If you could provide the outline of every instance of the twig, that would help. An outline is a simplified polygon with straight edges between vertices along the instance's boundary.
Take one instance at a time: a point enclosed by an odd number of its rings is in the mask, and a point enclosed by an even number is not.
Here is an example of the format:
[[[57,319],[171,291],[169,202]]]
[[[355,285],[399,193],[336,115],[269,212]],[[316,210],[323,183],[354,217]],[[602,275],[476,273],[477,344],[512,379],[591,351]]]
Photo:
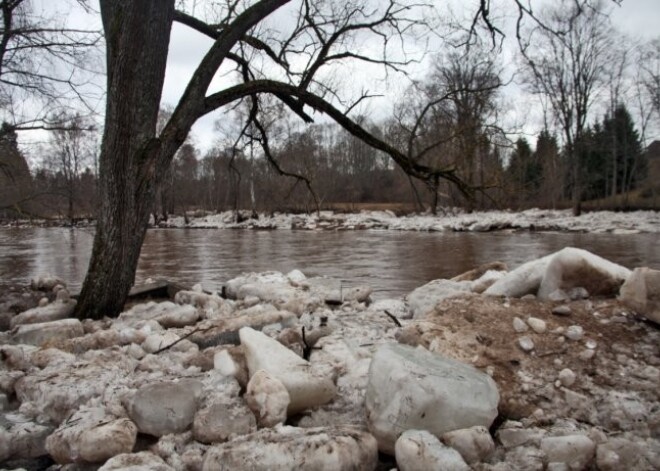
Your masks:
[[[398,319],[392,314],[387,310],[384,310],[384,312],[398,327],[402,327],[402,325]]]
[[[535,355],[539,358],[554,355],[567,353],[567,349],[564,348],[564,349],[549,351],[541,353],[537,353],[539,354]]]
[[[216,327],[217,326],[210,326],[212,327],[202,328],[198,328],[194,329],[178,339],[170,344],[154,352],[154,354],[158,354],[172,347],[180,342],[185,339],[186,339],[196,333],[200,332],[204,332],[212,329]]]

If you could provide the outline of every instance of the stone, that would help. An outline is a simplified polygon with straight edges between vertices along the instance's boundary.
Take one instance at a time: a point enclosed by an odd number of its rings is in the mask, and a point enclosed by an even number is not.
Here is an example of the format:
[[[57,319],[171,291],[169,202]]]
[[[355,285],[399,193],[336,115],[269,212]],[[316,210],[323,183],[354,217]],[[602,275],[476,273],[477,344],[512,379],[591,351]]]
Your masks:
[[[110,459],[102,466],[97,471],[176,471],[159,457],[149,452],[144,451],[137,453],[131,453],[118,455]]]
[[[10,326],[12,329],[19,325],[49,322],[64,319],[70,317],[74,310],[76,304],[76,300],[70,300],[68,301],[57,301],[43,306],[30,309],[15,316],[11,319]]]
[[[274,429],[264,429],[249,435],[244,435],[224,444],[212,447],[206,453],[202,471],[222,471],[249,470],[253,471],[288,470],[312,471],[321,470],[346,471],[364,471],[376,469],[378,461],[378,452],[376,440],[369,434],[357,428],[347,426],[304,428],[279,426]]]
[[[276,378],[263,370],[258,370],[252,377],[248,383],[245,398],[249,407],[254,414],[260,427],[272,427],[280,423],[285,423],[287,416],[287,411],[290,401],[290,396],[285,386]]]
[[[103,407],[80,408],[52,434],[46,439],[46,449],[56,462],[60,464],[73,463],[99,463],[119,454],[131,452],[136,442],[137,432],[137,426],[127,418],[118,418],[107,414]]]
[[[595,350],[591,349],[586,349],[579,353],[579,355],[578,355],[581,360],[586,361],[590,360],[595,356],[596,352]]]
[[[468,471],[470,468],[465,461],[459,452],[449,447],[442,444],[439,439],[427,431],[421,430],[408,430],[401,435],[397,440],[395,446],[395,455],[398,468],[401,471],[436,470],[441,471]]]
[[[541,334],[546,332],[547,328],[546,322],[540,319],[532,317],[531,317],[527,319],[527,323],[532,329],[532,330],[538,334]]]
[[[19,413],[8,413],[0,416],[0,463],[10,459],[31,459],[47,454],[45,443],[47,438],[53,430],[52,426],[38,423]]]
[[[556,289],[546,296],[548,301],[558,302],[562,302],[569,301],[570,297],[568,293],[562,289]]]
[[[419,348],[396,344],[385,344],[376,351],[369,368],[366,396],[367,425],[377,440],[381,451],[392,454],[395,442],[400,433],[410,429],[427,430],[437,436],[450,431],[480,425],[489,427],[498,413],[499,392],[492,378],[468,365]]]
[[[77,319],[63,319],[49,322],[19,325],[14,329],[11,337],[14,342],[39,346],[49,341],[54,341],[70,339],[84,335],[84,330],[81,322]]]
[[[7,395],[4,393],[0,393],[0,412],[3,412],[9,409],[9,401]]]
[[[466,295],[471,293],[471,282],[465,281],[460,282],[440,279],[432,281],[414,290],[409,294],[405,298],[411,310],[414,319],[418,319],[423,317],[432,312],[440,301],[454,297]]]
[[[560,316],[570,316],[572,312],[570,306],[566,305],[555,306],[551,311],[553,315]]]
[[[563,386],[568,387],[572,386],[576,381],[576,374],[572,370],[568,368],[563,368],[559,373],[558,378],[560,382]]]
[[[60,278],[52,275],[48,274],[46,275],[42,275],[32,278],[31,283],[31,287],[33,290],[46,291],[52,291],[57,285],[67,286]]]
[[[523,336],[518,339],[518,345],[523,351],[527,352],[531,352],[535,347],[535,345],[533,341],[530,337],[526,336]]]
[[[314,406],[324,404],[332,400],[336,394],[336,388],[328,372],[315,370],[309,362],[301,358],[275,340],[263,334],[248,327],[244,327],[239,332],[240,340],[244,350],[249,372],[251,378],[258,370],[264,370],[280,381],[288,391],[290,398],[287,414],[292,415]]]
[[[592,440],[584,435],[566,435],[568,436],[550,437],[546,437],[541,440],[541,449],[545,455],[547,463],[564,463],[572,470],[582,470],[587,468],[591,463],[594,457],[596,447]]]
[[[565,334],[564,334],[567,338],[571,340],[576,341],[580,340],[582,338],[584,334],[584,330],[581,326],[575,325],[570,325],[566,330]]]
[[[140,388],[128,402],[126,409],[130,417],[136,424],[140,432],[159,437],[167,434],[184,432],[192,423],[197,409],[197,399],[202,389],[202,384],[195,380],[182,380],[178,382],[163,382],[149,384]]]
[[[520,333],[526,332],[528,330],[528,326],[523,320],[518,317],[514,317],[513,322],[513,328],[515,332]]]
[[[193,423],[193,436],[195,440],[207,444],[224,442],[234,437],[247,434],[256,431],[257,427],[255,417],[245,404],[243,400],[239,398],[235,398],[229,401],[218,401],[198,411],[195,415]]]
[[[471,464],[486,461],[492,456],[495,451],[495,444],[487,428],[483,426],[478,426],[454,431],[443,434],[441,438],[443,443],[458,451],[467,464]]]
[[[628,278],[621,288],[619,294],[619,298],[625,305],[646,317],[647,319],[660,324],[660,270],[655,270],[644,267],[642,268],[636,268]]]

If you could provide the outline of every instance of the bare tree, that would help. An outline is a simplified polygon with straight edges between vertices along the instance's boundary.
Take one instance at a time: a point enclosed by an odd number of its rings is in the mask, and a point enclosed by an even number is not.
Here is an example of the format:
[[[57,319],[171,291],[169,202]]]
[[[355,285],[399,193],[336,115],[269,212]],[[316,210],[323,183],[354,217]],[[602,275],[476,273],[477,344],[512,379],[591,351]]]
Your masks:
[[[90,112],[102,95],[102,91],[93,82],[93,78],[99,71],[94,65],[92,53],[101,42],[102,36],[99,31],[66,27],[66,15],[43,13],[45,9],[35,9],[32,0],[0,0],[0,117],[16,130],[49,129],[63,127],[62,122],[53,122],[53,117],[59,117],[60,113],[54,113],[58,108],[63,110],[72,109],[72,100],[87,107]],[[85,0],[71,0],[71,5],[87,7]],[[58,5],[58,11],[66,10],[67,2]]]
[[[638,65],[639,73],[639,80],[646,93],[648,102],[657,115],[657,118],[660,119],[660,38],[656,38],[645,47],[641,49]]]
[[[312,112],[326,114],[357,138],[390,156],[407,174],[425,181],[444,179],[470,193],[470,187],[458,176],[455,168],[435,168],[424,164],[414,152],[398,149],[369,132],[352,118],[357,105],[371,95],[365,91],[352,99],[342,93],[329,70],[347,62],[381,66],[390,74],[404,70],[411,59],[406,54],[406,39],[424,26],[430,5],[408,0],[340,0],[329,2],[310,0],[264,0],[214,3],[214,17],[201,18],[175,8],[176,0],[101,0],[100,5],[107,46],[107,102],[103,142],[100,157],[100,181],[101,205],[90,263],[76,310],[77,316],[95,318],[120,312],[132,284],[156,189],[194,123],[205,114],[247,100],[252,110],[243,128],[247,133],[252,127],[265,153],[272,155],[268,135],[261,119],[259,97],[265,94],[274,96],[306,122],[313,121]],[[193,74],[171,117],[161,133],[156,133],[156,124],[163,85],[172,22],[181,23],[211,38],[213,43]],[[209,88],[220,67],[235,66],[234,82],[219,91],[209,93]],[[483,20],[495,35],[497,31],[490,21],[488,1],[482,0],[476,9],[475,18]],[[513,7],[526,14],[522,4],[514,0]]]
[[[524,30],[519,21],[518,32],[521,53],[528,72],[528,82],[534,92],[544,95],[548,100],[555,118],[561,130],[567,155],[571,168],[571,188],[574,214],[579,215],[581,211],[582,185],[582,172],[577,145],[582,140],[590,110],[607,79],[606,72],[610,64],[613,32],[603,1],[579,0],[575,1],[561,0],[544,11],[539,22],[528,30]]]
[[[488,166],[483,152],[493,141],[493,135],[502,133],[496,124],[498,92],[503,83],[493,53],[471,44],[469,48],[437,56],[433,72],[423,81],[409,88],[399,107],[396,118],[397,125],[393,135],[408,148],[408,155],[413,156],[432,168],[445,169],[454,169],[464,182],[473,189],[485,186],[485,173],[493,174],[485,171]],[[437,208],[440,182],[439,178],[428,181],[432,197],[431,210],[435,213]]]
[[[52,122],[62,123],[62,127],[52,130],[51,135],[50,155],[48,161],[48,165],[53,172],[61,175],[63,182],[63,190],[66,197],[67,207],[66,215],[71,225],[75,224],[75,207],[78,203],[80,182],[82,174],[94,166],[96,144],[93,126],[87,122],[80,114],[73,115],[64,114],[51,118]]]

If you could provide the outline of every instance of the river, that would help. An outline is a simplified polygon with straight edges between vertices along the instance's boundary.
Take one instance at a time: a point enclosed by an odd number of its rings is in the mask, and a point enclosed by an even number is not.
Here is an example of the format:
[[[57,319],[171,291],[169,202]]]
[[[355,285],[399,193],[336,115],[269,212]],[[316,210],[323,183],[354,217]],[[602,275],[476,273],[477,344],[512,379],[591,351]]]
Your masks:
[[[225,281],[244,272],[275,270],[285,272],[298,268],[309,276],[323,275],[338,279],[346,286],[367,283],[375,289],[374,298],[380,298],[400,296],[433,279],[450,277],[485,263],[499,260],[507,263],[510,268],[568,246],[583,248],[628,267],[645,266],[660,267],[660,244],[657,234],[634,234],[626,235],[571,233],[500,232],[484,233],[365,231],[266,231],[203,229],[153,229],[148,232],[142,251],[137,274],[138,283],[150,278],[163,278],[187,284],[202,283],[205,288],[215,290]],[[34,275],[52,273],[65,279],[74,292],[78,289],[84,277],[92,247],[93,229],[39,228],[0,228],[0,283],[25,283]]]

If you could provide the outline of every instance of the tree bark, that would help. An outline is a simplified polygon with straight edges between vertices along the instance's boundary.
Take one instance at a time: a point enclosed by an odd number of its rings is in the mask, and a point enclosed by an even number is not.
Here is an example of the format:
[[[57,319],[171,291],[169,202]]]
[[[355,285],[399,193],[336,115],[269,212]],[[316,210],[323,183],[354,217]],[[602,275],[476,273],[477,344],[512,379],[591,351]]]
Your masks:
[[[139,256],[155,197],[155,184],[159,180],[153,157],[159,150],[160,142],[156,137],[156,125],[162,90],[174,11],[174,0],[101,0],[100,5],[107,46],[107,101],[104,133],[100,157],[100,176],[99,183],[101,199],[91,260],[77,305],[76,314],[79,318],[98,318],[117,315],[121,310],[134,281]]]

